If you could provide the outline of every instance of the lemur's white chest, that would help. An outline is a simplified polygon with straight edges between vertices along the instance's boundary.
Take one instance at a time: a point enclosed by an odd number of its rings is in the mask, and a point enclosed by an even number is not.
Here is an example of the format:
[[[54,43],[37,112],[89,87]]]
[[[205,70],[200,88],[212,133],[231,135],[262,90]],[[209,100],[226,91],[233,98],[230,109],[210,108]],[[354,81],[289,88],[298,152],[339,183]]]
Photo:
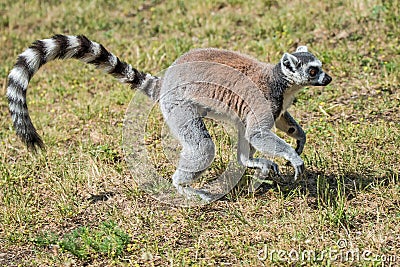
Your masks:
[[[298,92],[301,88],[301,86],[294,86],[286,90],[283,96],[283,100],[281,114],[279,115],[282,115],[292,104]]]

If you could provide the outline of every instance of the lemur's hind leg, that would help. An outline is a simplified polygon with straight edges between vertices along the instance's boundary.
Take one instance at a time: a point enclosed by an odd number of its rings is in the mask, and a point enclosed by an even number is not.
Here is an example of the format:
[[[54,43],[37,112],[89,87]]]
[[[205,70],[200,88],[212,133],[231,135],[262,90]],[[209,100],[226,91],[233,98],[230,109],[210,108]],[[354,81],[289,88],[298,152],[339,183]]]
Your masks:
[[[202,172],[208,168],[213,161],[215,154],[215,147],[210,135],[206,128],[202,118],[200,117],[198,108],[189,102],[185,101],[176,101],[172,104],[171,101],[160,103],[161,108],[165,119],[172,133],[179,141],[182,146],[179,162],[176,170],[172,177],[173,183],[179,193],[189,198],[200,198],[206,201],[212,200],[211,194],[204,190],[195,189],[190,185],[201,176]]]

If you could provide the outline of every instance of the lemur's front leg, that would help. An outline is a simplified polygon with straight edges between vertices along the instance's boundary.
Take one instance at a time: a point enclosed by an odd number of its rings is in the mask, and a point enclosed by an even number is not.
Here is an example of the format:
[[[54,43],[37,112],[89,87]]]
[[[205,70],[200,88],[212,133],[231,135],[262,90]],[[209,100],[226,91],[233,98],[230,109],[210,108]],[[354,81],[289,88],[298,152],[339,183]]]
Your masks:
[[[295,169],[295,174],[294,179],[296,180],[304,171],[304,163],[296,151],[288,144],[282,139],[277,136],[277,135],[270,131],[270,127],[271,123],[267,120],[263,121],[261,120],[257,123],[252,125],[251,122],[246,129],[246,139],[248,140],[252,147],[264,154],[266,154],[275,157],[277,156],[282,157],[289,161]]]
[[[275,124],[278,129],[284,132],[291,137],[297,140],[297,145],[295,150],[299,156],[302,153],[304,146],[306,142],[306,135],[302,128],[301,127],[290,114],[287,111],[281,115],[276,121]]]
[[[265,175],[271,170],[278,175],[280,174],[279,169],[277,164],[267,159],[263,158],[254,158],[253,156],[256,150],[249,142],[245,137],[245,129],[239,126],[238,135],[238,145],[237,154],[238,162],[242,165],[249,168],[256,168],[260,169],[261,173]]]

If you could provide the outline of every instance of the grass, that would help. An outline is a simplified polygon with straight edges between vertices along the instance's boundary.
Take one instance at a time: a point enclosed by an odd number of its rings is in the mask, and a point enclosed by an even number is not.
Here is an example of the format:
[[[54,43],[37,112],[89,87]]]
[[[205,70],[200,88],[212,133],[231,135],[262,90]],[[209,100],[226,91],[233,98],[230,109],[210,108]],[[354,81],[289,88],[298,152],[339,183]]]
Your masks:
[[[101,256],[112,258],[120,256],[125,249],[129,250],[128,246],[130,239],[129,235],[117,227],[114,222],[103,222],[98,229],[94,230],[90,228],[82,226],[65,235],[60,241],[55,234],[50,232],[46,232],[30,240],[31,242],[40,247],[45,247],[56,246],[55,249],[61,249],[62,251],[66,251],[78,258],[83,260],[87,260]]]
[[[47,147],[47,151],[36,155],[28,153],[13,131],[5,97],[0,102],[0,266],[225,266],[368,266],[394,266],[400,263],[400,185],[399,180],[400,112],[399,1],[364,0],[360,1],[133,1],[4,1],[0,2],[0,60],[1,95],[5,96],[6,78],[18,55],[35,40],[49,37],[56,33],[86,35],[141,70],[156,74],[166,68],[181,54],[195,47],[217,47],[240,51],[264,61],[277,62],[283,53],[304,44],[323,61],[324,67],[335,80],[325,88],[304,88],[291,111],[307,133],[308,139],[303,156],[306,164],[306,180],[296,185],[283,185],[271,182],[253,194],[239,188],[225,199],[203,207],[183,208],[172,207],[156,201],[138,187],[124,160],[121,137],[124,114],[133,95],[129,89],[92,67],[76,61],[52,62],[42,68],[31,81],[28,97],[32,118]],[[214,132],[223,153],[226,140],[217,127]],[[303,252],[313,252],[316,256],[306,260],[296,257]],[[222,155],[212,171],[219,172],[225,163]],[[334,255],[333,259],[326,256],[329,251]],[[282,167],[285,172],[292,172],[290,168]],[[286,163],[277,159],[281,166]],[[165,173],[171,172],[166,165]]]

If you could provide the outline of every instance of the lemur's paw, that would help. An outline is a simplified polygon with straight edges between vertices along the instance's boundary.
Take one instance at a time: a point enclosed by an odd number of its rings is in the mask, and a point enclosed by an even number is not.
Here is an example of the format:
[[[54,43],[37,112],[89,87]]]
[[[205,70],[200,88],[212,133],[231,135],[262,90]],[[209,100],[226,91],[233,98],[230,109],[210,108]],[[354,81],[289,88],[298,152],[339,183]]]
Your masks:
[[[276,163],[272,162],[272,164],[270,168],[275,174],[279,176],[281,175],[279,169],[278,165]]]
[[[305,166],[303,162],[302,163],[297,165],[293,165],[295,170],[295,174],[294,178],[295,182],[304,172],[305,168]]]

